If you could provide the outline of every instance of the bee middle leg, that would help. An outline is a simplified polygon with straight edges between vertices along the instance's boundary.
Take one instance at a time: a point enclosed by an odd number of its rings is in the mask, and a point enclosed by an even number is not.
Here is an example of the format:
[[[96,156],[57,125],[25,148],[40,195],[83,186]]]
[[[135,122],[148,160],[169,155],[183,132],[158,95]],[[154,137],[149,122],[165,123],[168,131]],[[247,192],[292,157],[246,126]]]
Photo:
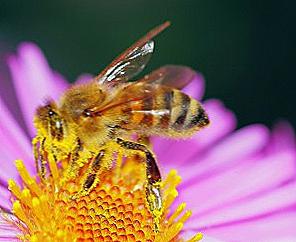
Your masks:
[[[161,194],[160,190],[161,176],[155,159],[153,154],[152,153],[145,145],[130,141],[128,141],[118,138],[116,141],[121,147],[142,152],[145,154],[146,164],[146,175],[147,179],[146,192],[146,197],[149,207],[150,210],[156,219],[157,221],[159,218],[162,214],[162,209],[163,207]]]

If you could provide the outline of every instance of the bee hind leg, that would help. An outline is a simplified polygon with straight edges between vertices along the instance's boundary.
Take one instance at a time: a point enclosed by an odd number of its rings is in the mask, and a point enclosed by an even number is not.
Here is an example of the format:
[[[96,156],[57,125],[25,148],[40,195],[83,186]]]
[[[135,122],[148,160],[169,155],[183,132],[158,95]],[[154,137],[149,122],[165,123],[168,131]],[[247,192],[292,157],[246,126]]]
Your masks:
[[[151,148],[151,144],[150,137],[146,135],[138,135],[137,140],[138,143],[143,144],[147,147]]]
[[[161,178],[160,172],[153,154],[145,145],[134,142],[128,141],[118,138],[117,142],[121,147],[142,152],[145,154],[147,184],[146,187],[146,197],[150,210],[154,217],[156,230],[158,230],[159,220],[162,214],[163,210],[163,204],[160,190]]]

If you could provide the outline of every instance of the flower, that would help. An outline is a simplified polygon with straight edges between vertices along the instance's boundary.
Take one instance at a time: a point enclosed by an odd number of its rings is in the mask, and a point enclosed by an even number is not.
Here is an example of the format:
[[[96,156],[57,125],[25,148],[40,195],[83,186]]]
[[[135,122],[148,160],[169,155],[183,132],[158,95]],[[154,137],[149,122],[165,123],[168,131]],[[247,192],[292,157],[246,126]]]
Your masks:
[[[201,238],[198,232],[204,233],[204,241],[293,241],[296,237],[296,233],[293,226],[296,221],[295,140],[292,128],[286,123],[279,123],[272,132],[264,126],[257,124],[235,130],[235,118],[233,113],[224,107],[220,101],[211,99],[203,102],[212,124],[189,140],[174,141],[155,138],[153,147],[161,166],[163,174],[167,174],[167,193],[172,195],[164,198],[168,206],[172,201],[171,211],[178,211],[167,216],[177,216],[179,211],[184,209],[183,200],[194,214],[186,222],[179,238],[189,239],[197,233],[196,240]],[[7,211],[11,211],[10,193],[7,188],[10,177],[9,186],[15,196],[20,201],[13,204],[14,215],[3,215],[0,221],[0,238],[12,241],[20,233],[30,229],[31,216],[22,216],[22,207],[26,206],[37,214],[36,218],[39,223],[37,227],[46,229],[47,224],[39,222],[49,215],[43,213],[46,207],[51,212],[46,202],[51,201],[46,197],[53,193],[54,184],[59,180],[60,173],[48,178],[49,187],[42,187],[34,178],[35,172],[30,140],[34,135],[33,118],[35,109],[47,96],[56,100],[68,86],[64,78],[49,67],[41,51],[34,44],[24,43],[19,48],[18,55],[10,57],[8,61],[16,93],[23,116],[25,126],[20,119],[16,120],[7,106],[9,100],[4,101],[0,99],[0,104],[2,112],[0,126],[0,182],[0,206]],[[65,211],[76,214],[78,206],[82,214],[85,209],[91,209],[92,203],[87,200],[92,196],[99,196],[107,202],[106,194],[112,191],[99,186],[86,198],[80,200],[81,204],[57,199],[56,205],[63,210],[54,210],[65,215]],[[199,100],[203,93],[203,80],[201,76],[197,76],[196,80],[183,90]],[[119,175],[134,174],[135,170],[134,169],[116,175],[115,169],[104,178],[106,184]],[[48,220],[48,224],[56,228],[64,220]],[[76,186],[70,183],[62,190],[68,194]],[[177,194],[175,188],[179,179],[175,170],[181,175],[182,181]],[[62,231],[55,231],[55,236],[72,239]],[[22,190],[17,184],[23,180],[27,185],[27,189]],[[79,229],[77,220],[72,223],[70,217],[68,225]],[[187,218],[190,212],[185,212],[184,217],[178,219],[182,224]],[[118,186],[108,187],[117,193]],[[129,184],[126,184],[119,189],[128,189]],[[30,239],[35,241],[37,232]],[[87,78],[81,77],[78,81],[82,82]],[[118,183],[125,179],[119,177]],[[17,160],[16,169],[13,160]],[[51,171],[60,169],[51,167]],[[129,199],[127,195],[120,199]],[[136,180],[143,179],[135,176]],[[26,205],[29,200],[33,203]],[[179,232],[181,228],[173,230]],[[0,92],[2,98],[3,88]],[[142,169],[134,164],[137,169]]]

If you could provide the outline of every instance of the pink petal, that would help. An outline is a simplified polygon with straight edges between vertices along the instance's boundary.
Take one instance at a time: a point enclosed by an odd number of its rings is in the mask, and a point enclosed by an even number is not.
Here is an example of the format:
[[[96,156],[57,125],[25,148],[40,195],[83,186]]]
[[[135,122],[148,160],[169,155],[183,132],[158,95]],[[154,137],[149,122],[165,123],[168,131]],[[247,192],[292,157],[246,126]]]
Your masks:
[[[2,241],[19,242],[18,235],[22,234],[21,233],[21,232],[17,227],[12,224],[13,221],[17,221],[17,218],[12,215],[8,214],[0,214],[0,241]]]
[[[10,200],[11,194],[9,190],[8,191],[7,187],[4,187],[0,185],[0,209],[1,207],[7,210],[8,211],[10,211],[11,207],[11,203]],[[0,218],[1,216],[1,208],[0,210]]]
[[[0,149],[1,154],[0,161],[0,183],[6,186],[7,184],[7,180],[11,178],[17,180],[19,176],[19,175],[14,164],[14,161],[11,155],[5,149],[5,153],[4,154],[3,149]]]
[[[199,100],[201,99],[204,93],[204,78],[202,74],[198,73],[196,73],[196,77],[193,79],[191,83],[184,88],[183,89],[182,91],[187,94],[196,99]]]
[[[17,99],[15,91],[13,87],[13,84],[9,77],[7,72],[7,78],[6,75],[6,66],[0,66],[0,91],[0,96],[2,100],[7,106],[11,113],[16,119],[19,125],[22,129],[26,130],[26,125],[25,125]],[[4,67],[2,71],[1,67]],[[0,60],[0,65],[1,65],[1,61]]]
[[[92,81],[93,76],[89,74],[81,74],[77,79],[75,82],[75,84],[84,84],[90,81],[91,79]]]
[[[210,118],[211,122],[209,126],[198,132],[193,137],[186,140],[167,140],[158,138],[153,140],[154,147],[154,151],[155,151],[159,160],[168,168],[172,166],[176,167],[181,164],[190,162],[192,156],[204,151],[205,149],[210,147],[214,143],[232,131],[235,127],[236,121],[233,113],[224,107],[220,101],[216,100],[209,100],[205,102],[204,106]]]
[[[291,242],[295,241],[296,235],[295,225],[296,223],[296,211],[288,211],[286,212],[280,213],[260,218],[255,218],[250,220],[238,222],[239,223],[226,224],[222,226],[210,228],[206,228],[202,230],[205,235],[212,236],[216,238],[230,242],[248,242],[252,241],[269,242]]]
[[[53,72],[53,82],[54,82],[56,87],[59,91],[59,93],[60,93],[64,92],[68,87],[69,89],[69,84],[68,82],[62,74],[58,72],[54,71]],[[56,95],[57,98],[61,97],[59,96],[61,95]]]
[[[185,231],[183,230],[180,235],[181,238],[185,241],[189,240],[195,235],[196,235],[197,232],[198,234],[198,231],[192,230],[185,230]],[[223,241],[216,238],[212,237],[211,237],[206,234],[203,234],[203,238],[202,238],[201,242],[221,242]]]
[[[273,154],[260,159],[242,160],[240,164],[233,169],[229,169],[207,179],[199,181],[197,180],[195,185],[183,188],[180,192],[179,199],[186,202],[191,210],[193,210],[194,217],[206,216],[210,214],[215,214],[216,211],[220,211],[225,206],[230,205],[238,201],[251,196],[260,196],[264,192],[268,191],[290,180],[295,177],[296,156],[294,151],[287,151],[279,153]],[[197,194],[194,196],[191,194]]]
[[[268,140],[268,130],[265,126],[261,125],[251,125],[241,129],[237,131],[214,146],[202,157],[193,157],[196,161],[196,163],[189,166],[179,167],[178,170],[183,180],[182,185],[183,186],[189,183],[194,183],[202,177],[207,177],[214,174],[217,170],[230,168],[238,164],[242,160],[246,159],[249,157],[254,156],[257,152],[261,151],[263,147],[267,144]]]
[[[209,116],[210,121],[210,125],[196,134],[198,147],[201,149],[208,148],[208,147],[234,130],[236,126],[236,120],[235,116],[232,111],[226,108],[220,100],[211,99],[204,102],[204,107],[207,112]]]
[[[293,205],[295,205],[296,197],[296,180],[290,183],[283,186],[262,194],[258,197],[242,200],[233,204],[231,204],[223,208],[216,211],[210,212],[201,216],[196,216],[190,220],[190,221],[187,225],[189,229],[197,228],[198,229],[204,228],[208,228],[212,226],[221,226],[228,223],[234,223],[264,216],[280,211]]]
[[[38,47],[31,43],[25,43],[19,46],[19,56],[15,57],[13,56],[9,58],[8,63],[10,68],[20,105],[25,117],[25,121],[29,129],[31,136],[35,133],[33,125],[33,118],[35,110],[38,105],[41,105],[45,98],[49,98],[57,99],[66,87],[67,83],[58,75],[51,70],[42,52]]]
[[[0,124],[0,154],[1,152],[0,161],[1,165],[0,166],[8,177],[16,179],[17,175],[14,165],[14,160],[18,159],[22,159],[30,171],[32,171],[32,164],[33,156],[31,150],[31,145],[26,135],[13,118],[11,114],[7,108],[4,104],[0,98],[1,121]]]
[[[268,151],[273,152],[276,150],[296,149],[294,131],[292,126],[288,123],[284,121],[283,121],[279,123],[278,123],[273,130],[271,136],[271,143],[268,147]]]

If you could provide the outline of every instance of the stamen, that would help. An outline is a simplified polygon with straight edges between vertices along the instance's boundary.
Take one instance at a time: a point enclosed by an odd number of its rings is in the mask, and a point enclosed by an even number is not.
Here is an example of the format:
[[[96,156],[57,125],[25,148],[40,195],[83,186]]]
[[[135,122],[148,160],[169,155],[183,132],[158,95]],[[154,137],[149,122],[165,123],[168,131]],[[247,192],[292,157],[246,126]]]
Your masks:
[[[31,208],[32,208],[32,197],[30,191],[30,190],[25,188],[21,193],[21,195],[19,199],[27,206]]]
[[[20,187],[16,184],[14,180],[10,179],[8,181],[8,189],[13,193],[16,198],[20,198],[21,196],[21,191]]]
[[[175,219],[183,212],[186,207],[186,204],[185,203],[181,203],[176,210],[171,216],[168,221],[168,224],[172,224]]]
[[[172,224],[168,229],[166,232],[164,237],[169,240],[165,240],[167,241],[170,241],[182,230],[183,226],[183,224],[181,223],[174,223],[176,224]]]
[[[21,177],[24,182],[30,189],[32,191],[38,196],[39,196],[43,193],[42,192],[40,188],[37,184],[36,182],[30,175],[26,169],[22,161],[21,160],[17,160],[15,161],[17,170],[18,170]]]
[[[204,236],[200,233],[197,233],[196,235],[191,238],[188,242],[195,242],[200,241],[203,237]]]
[[[101,173],[97,183],[92,189],[82,196],[75,196],[81,189],[82,179],[89,175],[88,172],[94,170],[78,166],[85,171],[70,177],[66,171],[70,167],[64,166],[58,166],[52,153],[47,155],[50,173],[45,176],[39,184],[30,175],[21,160],[16,160],[16,166],[24,183],[24,189],[20,188],[13,180],[9,180],[9,188],[16,199],[13,204],[13,212],[23,223],[14,224],[24,233],[19,238],[25,241],[68,241],[91,240],[134,241],[183,241],[179,236],[185,222],[191,215],[191,211],[185,211],[186,204],[182,203],[169,215],[169,208],[178,195],[176,187],[181,180],[176,171],[172,170],[164,180],[158,184],[163,198],[163,205],[161,213],[157,216],[152,213],[147,202],[145,188],[146,184],[145,167],[142,163],[137,161],[133,153],[123,164],[122,159],[126,154],[119,152],[117,158],[122,160],[118,164]],[[198,241],[202,238],[201,234],[197,234],[188,241]],[[79,160],[80,164],[87,164],[89,161]],[[86,156],[88,160],[95,158],[95,153],[93,158]]]
[[[185,223],[186,219],[187,221],[188,219],[192,214],[192,212],[190,211],[186,211],[182,217],[176,222],[181,223],[183,223],[181,224]]]
[[[32,200],[32,208],[35,213],[35,217],[36,216],[38,220],[42,220],[44,219],[44,215],[41,207],[40,202],[38,198],[34,197]]]
[[[33,229],[33,225],[30,220],[28,216],[25,213],[20,202],[21,201],[16,200],[13,204],[12,210],[15,216],[19,218],[22,222],[24,222],[27,227],[31,230]],[[18,226],[19,226],[19,224],[15,225]]]

